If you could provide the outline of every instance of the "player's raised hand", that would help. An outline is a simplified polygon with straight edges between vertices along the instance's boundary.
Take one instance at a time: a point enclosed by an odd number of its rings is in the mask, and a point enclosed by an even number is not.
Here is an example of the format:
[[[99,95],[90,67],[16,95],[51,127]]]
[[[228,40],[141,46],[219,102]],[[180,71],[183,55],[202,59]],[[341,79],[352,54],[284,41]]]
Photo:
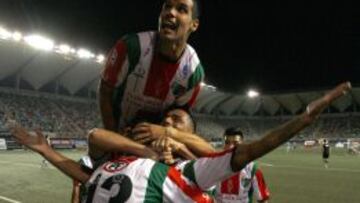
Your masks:
[[[312,102],[307,106],[305,114],[309,122],[311,122],[316,119],[325,108],[329,106],[332,102],[341,97],[345,95],[349,91],[351,90],[351,84],[350,82],[346,82],[340,84],[333,89],[328,92],[322,97]]]
[[[32,150],[40,153],[45,151],[45,150],[49,148],[49,146],[45,138],[40,131],[41,130],[37,130],[35,131],[36,135],[32,135],[21,126],[19,124],[12,120],[12,121],[7,122],[7,126],[14,137],[18,143],[24,145]]]

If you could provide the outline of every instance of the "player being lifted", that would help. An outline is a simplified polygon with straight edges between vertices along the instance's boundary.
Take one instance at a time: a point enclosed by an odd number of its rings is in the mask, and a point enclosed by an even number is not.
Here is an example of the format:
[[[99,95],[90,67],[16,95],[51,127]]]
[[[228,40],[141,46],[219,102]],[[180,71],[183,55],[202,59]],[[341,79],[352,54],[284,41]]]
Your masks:
[[[120,146],[119,150],[134,154],[138,157],[116,157],[112,160],[97,168],[94,173],[90,175],[81,170],[79,164],[65,157],[48,146],[40,131],[36,136],[31,136],[20,126],[14,125],[10,126],[11,132],[20,143],[39,153],[67,175],[84,183],[88,186],[89,195],[86,202],[145,202],[149,201],[156,202],[168,202],[176,200],[186,202],[211,202],[202,191],[231,176],[239,171],[252,161],[271,151],[285,142],[316,120],[320,113],[333,102],[336,98],[340,97],[350,89],[350,83],[343,83],[319,99],[312,102],[307,106],[306,111],[280,126],[269,131],[259,140],[249,143],[238,144],[232,149],[207,157],[200,158],[196,160],[190,161],[185,164],[181,173],[173,167],[162,164],[149,158],[158,159],[158,154],[152,150],[145,146],[134,142],[126,138],[104,130],[95,130],[90,137],[95,137],[99,140],[93,143],[100,148],[106,147],[100,143],[116,143]],[[104,133],[109,133],[114,136],[104,136]],[[148,157],[148,158],[137,158],[139,157]]]

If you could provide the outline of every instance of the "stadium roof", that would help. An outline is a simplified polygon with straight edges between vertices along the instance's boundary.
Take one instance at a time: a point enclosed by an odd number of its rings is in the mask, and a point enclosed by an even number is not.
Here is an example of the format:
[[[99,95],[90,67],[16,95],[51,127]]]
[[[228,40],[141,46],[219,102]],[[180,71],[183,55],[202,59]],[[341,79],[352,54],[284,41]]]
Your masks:
[[[313,1],[306,3],[299,1],[288,1],[280,3],[271,1],[200,0],[202,7],[199,30],[190,37],[190,43],[196,50],[205,69],[207,83],[211,84],[222,90],[232,92],[242,92],[250,86],[261,87],[261,91],[268,93],[280,90],[289,92],[297,90],[330,86],[341,81],[350,80],[355,84],[360,85],[360,62],[359,58],[360,44],[360,26],[354,23],[353,6],[349,1],[330,1],[325,4],[320,1]],[[78,0],[69,1],[30,0],[24,1],[0,0],[0,25],[8,28],[26,32],[39,32],[51,38],[77,46],[85,46],[90,49],[105,54],[119,38],[128,33],[157,29],[158,18],[163,0],[99,1]]]
[[[65,55],[54,52],[43,51],[35,49],[23,43],[9,41],[7,40],[0,40],[0,85],[15,88],[18,84],[20,89],[27,89],[55,93],[57,90],[59,94],[81,96],[88,96],[87,94],[81,95],[82,91],[95,93],[98,82],[102,64],[90,59],[84,59],[71,55]],[[245,95],[233,94],[218,91],[213,87],[206,85],[200,95],[195,110],[199,113],[230,116],[239,115],[266,115],[295,114],[304,109],[307,103],[322,95],[324,91],[317,91],[268,95],[261,95],[257,97],[251,98]],[[338,112],[343,112],[359,104],[360,100],[360,88],[354,88],[352,93],[331,105]],[[21,81],[17,84],[17,78]],[[55,87],[61,87],[62,91]]]
[[[16,87],[18,85],[20,89],[26,89],[39,91],[52,92],[60,91],[60,93],[67,95],[77,95],[82,89],[91,90],[93,93],[96,89],[100,71],[103,65],[94,60],[78,57],[75,55],[67,54],[61,54],[54,51],[48,51],[38,50],[26,45],[25,43],[18,42],[18,43],[8,40],[0,40],[0,86]],[[17,85],[17,78],[21,80]]]
[[[95,97],[101,69],[104,64],[91,58],[81,58],[73,54],[62,54],[55,51],[47,51],[36,49],[22,41],[4,40],[0,39],[0,86],[7,87],[51,93],[55,93],[68,96]],[[296,93],[292,92],[283,94],[262,95],[251,98],[244,94],[238,94],[228,93],[217,90],[214,86],[205,85],[199,96],[195,111],[199,113],[225,116],[250,115],[290,115],[295,114],[303,110],[309,102],[323,94],[323,91],[304,91]],[[351,94],[334,103],[329,111],[336,112],[354,111],[360,102],[360,88],[354,88]]]
[[[199,96],[199,98],[195,109],[197,113],[225,116],[238,116],[243,115],[243,116],[266,115],[270,116],[279,115],[294,115],[304,110],[307,104],[324,94],[325,91],[306,91],[295,93],[290,93],[267,95],[262,95],[252,98],[244,94],[242,95],[233,94],[216,91],[212,88],[207,88],[205,87]],[[353,88],[350,94],[334,102],[328,110],[328,112],[340,112],[338,113],[347,112],[352,112],[356,111],[360,103],[360,88]]]

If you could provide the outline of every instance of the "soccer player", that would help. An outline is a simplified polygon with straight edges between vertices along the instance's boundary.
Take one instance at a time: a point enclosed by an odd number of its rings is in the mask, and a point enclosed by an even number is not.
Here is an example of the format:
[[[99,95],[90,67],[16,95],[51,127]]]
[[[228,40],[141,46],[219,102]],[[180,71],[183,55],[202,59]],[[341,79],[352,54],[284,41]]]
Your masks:
[[[160,13],[158,30],[127,35],[118,41],[108,55],[99,88],[99,100],[102,119],[105,129],[111,130],[117,132],[125,126],[142,121],[148,121],[154,123],[159,122],[156,119],[166,108],[172,105],[181,106],[187,108],[193,106],[200,89],[204,76],[203,68],[195,51],[187,42],[190,34],[196,31],[199,25],[199,4],[198,0],[165,0]]]
[[[127,131],[134,136],[135,136],[134,132],[138,131],[140,133],[136,135],[144,143],[151,143],[152,148],[154,149],[162,155],[166,164],[173,164],[184,159],[188,160],[193,159],[197,157],[186,147],[185,143],[194,151],[198,154],[205,153],[207,151],[201,152],[201,149],[207,149],[212,150],[211,145],[209,144],[200,137],[193,134],[196,127],[192,115],[184,109],[178,108],[173,109],[169,109],[165,115],[160,125],[158,125],[147,123],[142,123],[138,125],[138,127],[131,132]],[[100,134],[107,136],[108,143],[104,143],[102,139],[97,139],[93,136],[89,136],[89,150],[92,160],[90,163],[95,161],[95,165],[98,166],[100,162],[108,161],[109,157],[104,154],[120,152],[121,146],[116,146],[112,139],[112,135],[108,131],[104,131]],[[81,202],[79,200],[84,198],[84,194],[83,184],[77,181],[74,181],[72,200],[73,203]],[[96,149],[92,143],[98,142],[104,145],[105,150]],[[146,128],[149,127],[156,137],[153,139],[149,138],[152,134],[148,134]],[[166,145],[171,145],[171,150],[167,150]],[[184,141],[185,144],[181,143],[175,140]],[[178,156],[172,154],[177,152]],[[86,165],[89,169],[89,164]],[[181,159],[177,156],[183,157]]]
[[[37,132],[36,136],[32,136],[24,129],[21,126],[13,125],[9,127],[13,135],[20,143],[25,145],[34,151],[40,154],[65,174],[86,184],[88,188],[87,202],[169,202],[173,201],[186,202],[211,202],[208,196],[201,192],[238,172],[252,161],[266,154],[290,139],[300,131],[315,121],[319,114],[335,100],[351,89],[350,83],[343,83],[319,99],[312,102],[307,106],[306,111],[280,126],[269,131],[259,140],[249,143],[238,144],[233,148],[220,153],[190,161],[185,164],[181,173],[173,167],[157,162],[151,159],[158,159],[158,154],[146,146],[136,143],[124,137],[110,131],[102,130],[95,130],[90,134],[89,141],[94,138],[100,139],[93,143],[99,147],[107,147],[111,148],[111,145],[117,144],[123,152],[131,153],[139,157],[131,157],[119,156],[97,168],[95,172],[91,175],[84,172],[81,168],[79,164],[65,157],[48,146],[41,132]],[[102,146],[104,143],[109,145]],[[107,133],[110,135],[103,135]]]
[[[330,154],[330,148],[329,141],[326,139],[323,140],[322,149],[322,156],[324,164],[324,167],[327,168],[328,168],[328,165],[329,161],[328,161]]]
[[[266,185],[263,174],[255,162],[249,162],[240,172],[216,185],[215,193],[215,197],[217,202],[230,203],[248,203],[252,202],[253,194],[256,198],[257,202],[266,203],[270,196],[270,192]],[[243,142],[244,136],[240,128],[227,128],[224,134],[224,139],[225,143],[224,150],[229,149]]]

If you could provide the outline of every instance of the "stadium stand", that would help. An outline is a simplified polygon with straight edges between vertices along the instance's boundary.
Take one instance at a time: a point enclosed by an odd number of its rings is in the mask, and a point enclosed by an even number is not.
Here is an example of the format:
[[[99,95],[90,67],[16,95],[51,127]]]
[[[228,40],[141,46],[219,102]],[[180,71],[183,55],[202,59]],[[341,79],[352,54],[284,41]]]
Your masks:
[[[63,99],[53,99],[40,96],[30,95],[25,95],[0,92],[1,101],[0,105],[1,113],[0,112],[1,120],[0,125],[2,130],[4,127],[5,114],[19,122],[28,129],[33,130],[40,127],[43,131],[55,133],[59,137],[75,138],[84,137],[86,131],[96,126],[100,126],[100,122],[97,107],[94,101],[67,101]]]
[[[70,99],[61,96],[53,97],[47,97],[43,95],[27,93],[26,94],[5,92],[0,92],[0,130],[6,131],[4,124],[6,114],[18,121],[28,129],[33,130],[40,127],[46,132],[53,133],[59,138],[85,138],[86,132],[93,127],[102,127],[97,104],[95,100],[87,99]],[[233,126],[240,126],[249,139],[254,139],[261,135],[268,129],[270,129],[291,118],[291,115],[275,116],[223,116],[207,114],[195,113],[195,118],[197,122],[197,132],[208,140],[211,141],[221,140],[221,136],[226,128]],[[346,112],[344,113],[328,113],[323,115],[316,123],[299,134],[295,139],[315,139],[323,137],[334,138],[356,138],[360,137],[360,113],[352,112]]]

